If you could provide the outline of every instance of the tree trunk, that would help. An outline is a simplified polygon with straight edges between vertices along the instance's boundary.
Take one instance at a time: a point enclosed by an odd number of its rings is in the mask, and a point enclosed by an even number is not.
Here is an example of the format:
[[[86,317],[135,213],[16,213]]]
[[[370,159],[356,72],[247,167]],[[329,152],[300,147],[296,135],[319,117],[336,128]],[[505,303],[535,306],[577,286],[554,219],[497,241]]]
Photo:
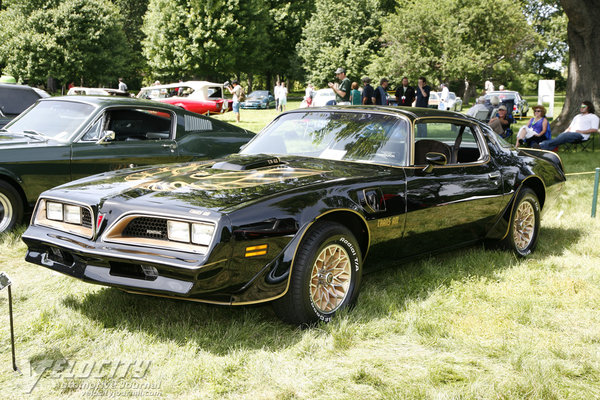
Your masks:
[[[560,114],[551,125],[553,133],[558,134],[567,128],[573,117],[579,113],[579,107],[582,101],[587,100],[591,101],[596,109],[600,111],[600,77],[596,69],[600,58],[600,26],[598,22],[600,18],[600,0],[559,0],[569,20],[567,28],[569,51],[569,63],[565,103]]]

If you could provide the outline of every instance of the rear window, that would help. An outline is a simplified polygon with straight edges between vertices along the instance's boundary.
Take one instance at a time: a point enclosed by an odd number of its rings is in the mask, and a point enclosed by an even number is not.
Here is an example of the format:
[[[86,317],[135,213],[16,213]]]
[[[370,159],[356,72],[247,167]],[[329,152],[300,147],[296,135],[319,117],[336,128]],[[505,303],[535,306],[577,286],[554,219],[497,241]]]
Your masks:
[[[38,100],[40,97],[32,88],[19,86],[9,87],[3,86],[5,87],[0,87],[0,108],[5,115],[18,115]]]

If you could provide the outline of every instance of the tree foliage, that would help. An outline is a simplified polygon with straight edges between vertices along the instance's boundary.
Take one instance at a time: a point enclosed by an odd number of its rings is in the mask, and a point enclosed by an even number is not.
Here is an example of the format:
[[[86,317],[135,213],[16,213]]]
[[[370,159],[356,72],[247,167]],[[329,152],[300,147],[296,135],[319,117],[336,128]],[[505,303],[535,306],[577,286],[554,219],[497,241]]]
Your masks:
[[[72,80],[97,84],[109,84],[116,81],[117,76],[126,75],[129,69],[130,50],[123,32],[123,22],[114,4],[98,0],[58,0],[50,1],[32,0],[10,2],[5,10],[0,12],[0,58],[5,65],[5,71],[21,79],[34,83],[45,83],[48,77],[53,77],[65,83]]]
[[[468,81],[472,84],[478,84],[502,71],[510,70],[513,74],[523,72],[526,68],[525,62],[538,47],[540,43],[540,39],[527,22],[522,13],[515,11],[515,3],[508,0],[466,0],[459,2],[452,0],[422,0],[418,1],[405,1],[399,4],[397,14],[384,23],[383,54],[370,65],[370,73],[377,75],[387,75],[397,80],[404,75],[414,78],[423,75],[439,82]]]
[[[262,43],[268,43],[267,24],[269,15],[264,0],[213,0],[209,1],[193,0],[151,0],[144,21],[143,31],[146,35],[143,45],[143,51],[153,75],[160,78],[171,79],[196,77],[214,80],[238,76],[242,72],[251,73],[261,71],[269,56]]]
[[[381,26],[380,19],[383,14],[380,7],[380,2],[376,0],[358,0],[351,2],[341,2],[333,0],[316,0],[316,9],[309,22],[304,28],[301,40],[297,48],[306,72],[306,78],[314,84],[323,85],[333,79],[336,68],[345,67],[351,79],[358,79],[365,74],[367,65],[379,49],[380,43],[378,39],[381,33]]]

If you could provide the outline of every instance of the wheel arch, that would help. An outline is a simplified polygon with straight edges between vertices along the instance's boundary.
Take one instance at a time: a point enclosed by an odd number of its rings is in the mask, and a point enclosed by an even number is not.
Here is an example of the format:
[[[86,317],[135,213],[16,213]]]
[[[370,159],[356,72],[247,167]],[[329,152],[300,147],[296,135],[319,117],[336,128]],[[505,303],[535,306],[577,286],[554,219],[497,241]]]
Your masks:
[[[363,262],[366,257],[370,246],[370,232],[366,221],[363,216],[354,210],[346,209],[342,209],[338,210],[331,210],[317,217],[314,222],[325,221],[330,221],[338,223],[348,228],[352,232],[359,244]]]
[[[3,181],[12,186],[20,196],[24,211],[29,209],[29,205],[27,201],[27,197],[21,185],[20,184],[18,179],[1,171],[0,172],[0,181]]]
[[[535,176],[530,176],[523,180],[519,189],[520,190],[523,188],[528,188],[532,189],[538,198],[541,208],[543,209],[546,198],[546,189],[544,183],[540,177],[533,175]],[[515,197],[516,200],[516,194]]]

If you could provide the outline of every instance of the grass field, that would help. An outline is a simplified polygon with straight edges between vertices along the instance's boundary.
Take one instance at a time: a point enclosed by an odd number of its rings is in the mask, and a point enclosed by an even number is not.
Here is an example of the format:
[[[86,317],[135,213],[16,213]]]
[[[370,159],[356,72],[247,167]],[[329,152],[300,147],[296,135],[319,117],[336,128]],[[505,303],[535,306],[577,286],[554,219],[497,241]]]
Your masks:
[[[0,268],[12,277],[18,373],[12,373],[6,289],[0,293],[0,382],[3,398],[70,399],[93,397],[196,399],[590,399],[600,396],[600,222],[590,217],[593,174],[570,175],[558,203],[544,214],[538,250],[528,259],[519,259],[505,251],[486,251],[481,245],[404,264],[386,261],[386,269],[366,276],[357,306],[329,323],[302,330],[279,322],[269,306],[223,307],[127,294],[118,290],[90,285],[24,262],[25,247],[18,237],[22,230],[0,236]],[[561,153],[567,173],[589,172],[600,166],[596,153]],[[243,126],[257,131],[275,115],[275,111],[242,111]],[[219,118],[231,120],[234,114],[225,114]]]

